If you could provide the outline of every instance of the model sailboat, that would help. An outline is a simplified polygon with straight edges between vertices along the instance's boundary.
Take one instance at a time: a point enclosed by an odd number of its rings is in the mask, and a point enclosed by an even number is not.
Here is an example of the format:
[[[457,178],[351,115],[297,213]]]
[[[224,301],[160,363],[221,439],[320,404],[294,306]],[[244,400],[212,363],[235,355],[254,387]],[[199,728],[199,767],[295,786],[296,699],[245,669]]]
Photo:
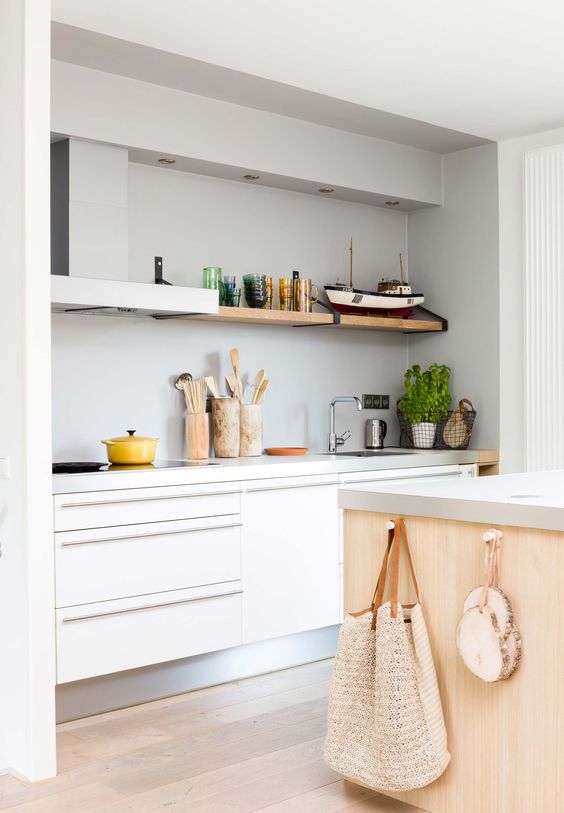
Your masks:
[[[331,306],[337,311],[344,314],[393,316],[398,318],[411,316],[415,307],[423,304],[425,297],[421,294],[414,294],[410,285],[404,280],[403,261],[401,252],[399,256],[400,262],[400,280],[393,279],[389,280],[384,279],[378,284],[376,292],[353,288],[353,250],[351,237],[349,252],[349,281],[348,285],[338,282],[333,285],[326,285],[325,290]]]

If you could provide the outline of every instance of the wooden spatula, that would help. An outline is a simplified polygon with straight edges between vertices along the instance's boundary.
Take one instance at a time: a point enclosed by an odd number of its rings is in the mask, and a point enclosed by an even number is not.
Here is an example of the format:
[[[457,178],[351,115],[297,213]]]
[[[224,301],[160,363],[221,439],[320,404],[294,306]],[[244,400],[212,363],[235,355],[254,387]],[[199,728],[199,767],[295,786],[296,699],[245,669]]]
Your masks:
[[[232,365],[236,380],[236,384],[237,388],[236,390],[238,398],[242,403],[243,399],[243,395],[240,374],[240,361],[239,352],[237,348],[230,349],[230,356]]]
[[[267,388],[269,384],[269,380],[264,378],[261,383],[255,401],[256,404],[260,404],[263,398]]]
[[[252,401],[252,404],[256,404],[256,399],[261,385],[264,378],[265,373],[264,369],[260,369],[255,378],[254,385],[254,389]]]
[[[219,391],[215,378],[212,376],[207,376],[205,380],[206,385],[212,394],[213,398],[220,398]]]
[[[227,375],[226,380],[227,384],[230,389],[233,396],[239,399],[239,395],[237,385],[237,381],[235,375]]]

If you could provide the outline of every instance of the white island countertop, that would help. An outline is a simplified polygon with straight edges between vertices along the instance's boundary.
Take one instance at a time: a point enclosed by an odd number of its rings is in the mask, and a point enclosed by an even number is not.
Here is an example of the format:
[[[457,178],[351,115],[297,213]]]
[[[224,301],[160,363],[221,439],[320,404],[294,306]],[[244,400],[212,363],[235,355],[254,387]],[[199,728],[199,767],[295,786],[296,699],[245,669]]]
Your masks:
[[[559,531],[564,531],[564,470],[515,474],[477,478],[464,478],[454,481],[389,485],[348,485],[339,489],[339,507],[346,509],[382,513],[398,516],[417,516],[498,525],[505,525]]]

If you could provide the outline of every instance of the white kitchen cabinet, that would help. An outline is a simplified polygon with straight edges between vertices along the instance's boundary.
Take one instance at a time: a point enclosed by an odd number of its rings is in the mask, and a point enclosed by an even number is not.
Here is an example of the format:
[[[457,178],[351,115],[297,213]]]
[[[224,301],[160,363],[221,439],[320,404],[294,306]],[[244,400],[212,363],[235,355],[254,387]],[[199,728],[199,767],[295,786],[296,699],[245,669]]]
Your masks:
[[[240,513],[240,483],[217,483],[213,484],[185,485],[57,495],[54,499],[55,532],[64,531],[204,517]]]
[[[57,681],[63,683],[241,645],[241,483],[213,483],[65,494],[54,497],[55,525]]]
[[[55,545],[56,573],[56,608],[84,604],[236,580],[240,579],[240,516],[236,514],[196,519],[56,533]]]
[[[57,683],[64,683],[231,647],[241,644],[241,586],[239,581],[194,588],[58,609],[56,613],[57,648]]]
[[[242,510],[243,644],[319,628],[339,623],[340,616],[339,603],[339,517],[337,503],[337,476],[296,477],[255,481],[244,489]]]
[[[342,581],[341,518],[338,506],[338,485],[356,481],[385,487],[392,482],[422,480],[429,482],[472,475],[475,467],[455,465],[394,470],[259,479],[250,481],[183,484],[54,495],[56,582],[57,674],[59,684],[335,625],[342,621]]]

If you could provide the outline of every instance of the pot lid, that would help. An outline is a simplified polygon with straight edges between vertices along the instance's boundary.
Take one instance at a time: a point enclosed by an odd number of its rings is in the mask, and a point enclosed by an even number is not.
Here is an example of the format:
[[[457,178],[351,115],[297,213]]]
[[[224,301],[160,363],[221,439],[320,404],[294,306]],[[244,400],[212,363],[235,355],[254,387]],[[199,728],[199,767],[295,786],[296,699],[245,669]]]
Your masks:
[[[155,442],[159,440],[158,438],[143,437],[139,436],[135,436],[136,430],[126,430],[129,435],[110,439],[114,443],[123,442],[134,443],[141,443],[149,441],[151,442]]]

